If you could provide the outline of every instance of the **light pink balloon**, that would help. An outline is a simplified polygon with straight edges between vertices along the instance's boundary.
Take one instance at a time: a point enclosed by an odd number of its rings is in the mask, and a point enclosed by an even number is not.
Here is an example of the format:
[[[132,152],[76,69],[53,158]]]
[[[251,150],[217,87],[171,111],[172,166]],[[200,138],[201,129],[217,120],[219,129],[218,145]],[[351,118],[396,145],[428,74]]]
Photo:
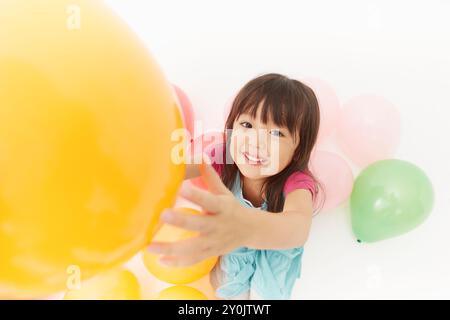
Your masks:
[[[352,191],[353,183],[353,174],[351,169],[345,160],[340,156],[331,152],[318,150],[311,155],[310,164],[311,171],[317,180],[321,183],[323,190],[320,190],[318,195],[317,204],[323,204],[322,211],[326,211],[334,208],[348,199]]]
[[[310,77],[300,80],[304,83],[310,87],[314,92],[319,103],[320,113],[320,125],[318,139],[318,143],[321,143],[331,136],[335,131],[338,123],[340,110],[340,103],[337,95],[331,85],[324,81],[316,78],[308,78]]]
[[[231,110],[232,105],[238,93],[235,93],[234,95],[229,98],[225,104],[224,109],[223,107],[223,111],[224,125],[228,117]]]
[[[177,86],[173,84],[172,85],[173,87],[177,98],[180,104],[180,106],[183,116],[185,126],[191,135],[193,135],[194,127],[194,113],[192,105],[187,95],[182,89]]]
[[[400,115],[394,105],[382,97],[374,95],[362,95],[353,98],[345,104],[341,113],[337,136],[339,145],[347,156],[356,164],[362,168],[376,161],[392,157],[400,142],[401,124]]]
[[[194,139],[188,147],[186,152],[191,156],[192,160],[196,154],[205,153],[210,154],[213,148],[218,148],[221,144],[225,143],[224,133],[217,131],[211,131],[205,133],[198,137]],[[190,180],[192,184],[203,189],[207,189],[206,185],[201,177],[197,177]],[[218,152],[219,149],[216,149],[216,152]]]

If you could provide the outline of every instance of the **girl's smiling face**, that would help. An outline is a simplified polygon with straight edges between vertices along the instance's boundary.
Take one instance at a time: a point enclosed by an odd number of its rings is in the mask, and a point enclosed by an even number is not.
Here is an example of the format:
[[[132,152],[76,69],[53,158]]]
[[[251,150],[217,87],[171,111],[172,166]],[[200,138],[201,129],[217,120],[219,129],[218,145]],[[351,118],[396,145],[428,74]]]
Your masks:
[[[223,166],[221,173],[222,180],[229,190],[233,189],[238,173],[243,175],[243,188],[247,181],[247,188],[253,188],[253,194],[260,192],[267,204],[267,210],[271,212],[282,212],[284,203],[284,197],[283,192],[286,180],[295,172],[300,171],[313,176],[309,169],[310,156],[315,144],[320,124],[320,113],[318,101],[312,89],[299,81],[276,73],[267,73],[259,76],[246,83],[239,91],[234,99],[224,127],[224,131],[226,138],[226,147],[223,154],[227,165]]]
[[[261,119],[261,108],[259,107],[255,118],[246,113],[242,114],[235,120],[231,136],[230,147],[230,154],[242,174],[249,179],[259,179],[277,174],[287,167],[291,161],[298,144],[298,137],[293,137],[287,128],[278,126],[270,119],[264,124]]]

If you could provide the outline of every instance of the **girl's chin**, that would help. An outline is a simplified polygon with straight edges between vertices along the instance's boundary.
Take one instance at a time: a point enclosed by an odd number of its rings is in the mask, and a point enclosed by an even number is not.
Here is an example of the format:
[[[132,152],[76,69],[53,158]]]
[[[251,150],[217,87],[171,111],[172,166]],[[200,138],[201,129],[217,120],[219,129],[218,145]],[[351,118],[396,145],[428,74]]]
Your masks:
[[[277,172],[273,170],[268,170],[270,169],[269,167],[255,166],[247,164],[241,164],[237,166],[242,175],[249,179],[259,179],[268,177],[276,174]]]

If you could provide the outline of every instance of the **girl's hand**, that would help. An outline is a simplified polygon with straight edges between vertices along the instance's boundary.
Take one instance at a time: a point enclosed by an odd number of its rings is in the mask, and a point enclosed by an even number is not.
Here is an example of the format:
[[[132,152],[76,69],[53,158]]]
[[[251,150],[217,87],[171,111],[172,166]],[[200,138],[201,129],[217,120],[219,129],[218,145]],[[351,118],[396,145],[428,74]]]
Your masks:
[[[210,158],[205,158],[200,167],[200,171],[209,191],[205,191],[193,186],[185,186],[180,190],[180,195],[190,201],[202,207],[207,214],[203,215],[194,215],[186,214],[169,209],[164,211],[162,217],[163,222],[188,230],[197,231],[199,236],[173,243],[153,242],[148,248],[150,252],[163,255],[161,263],[171,266],[185,266],[197,263],[209,257],[222,255],[238,247],[245,245],[249,231],[246,227],[244,217],[246,213],[244,209],[222,182],[219,176],[211,166],[205,162]]]

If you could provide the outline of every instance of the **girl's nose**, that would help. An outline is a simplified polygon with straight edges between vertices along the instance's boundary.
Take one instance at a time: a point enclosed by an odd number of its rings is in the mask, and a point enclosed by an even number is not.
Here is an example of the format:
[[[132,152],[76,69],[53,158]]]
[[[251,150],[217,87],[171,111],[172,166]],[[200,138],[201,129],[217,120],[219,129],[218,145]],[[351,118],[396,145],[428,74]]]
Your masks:
[[[268,137],[264,130],[260,130],[257,135],[252,136],[249,140],[248,146],[248,150],[251,154],[258,155],[264,155],[267,153]]]
[[[260,132],[258,135],[258,145],[259,151],[260,151],[264,154],[266,154],[269,141],[270,141],[269,137],[269,133],[268,130],[264,129],[265,130],[260,130]]]

